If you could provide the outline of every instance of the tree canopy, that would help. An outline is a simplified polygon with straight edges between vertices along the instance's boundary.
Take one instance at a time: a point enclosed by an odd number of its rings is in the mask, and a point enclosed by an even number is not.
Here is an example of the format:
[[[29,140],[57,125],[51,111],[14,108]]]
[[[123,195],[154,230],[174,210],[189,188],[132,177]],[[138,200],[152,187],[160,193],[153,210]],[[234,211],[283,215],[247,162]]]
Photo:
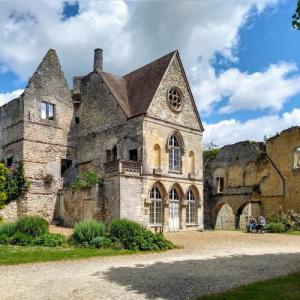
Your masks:
[[[292,17],[292,27],[296,29],[300,30],[300,0],[298,0],[297,3],[296,11],[295,13]]]

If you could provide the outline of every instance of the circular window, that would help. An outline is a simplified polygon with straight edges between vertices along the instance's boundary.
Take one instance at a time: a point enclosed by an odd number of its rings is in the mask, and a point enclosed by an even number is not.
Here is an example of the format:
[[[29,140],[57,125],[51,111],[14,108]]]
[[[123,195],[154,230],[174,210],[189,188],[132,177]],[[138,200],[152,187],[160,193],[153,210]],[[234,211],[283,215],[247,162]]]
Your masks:
[[[182,105],[182,95],[179,89],[174,87],[170,88],[167,95],[167,99],[169,104],[172,109],[179,111],[181,109]]]

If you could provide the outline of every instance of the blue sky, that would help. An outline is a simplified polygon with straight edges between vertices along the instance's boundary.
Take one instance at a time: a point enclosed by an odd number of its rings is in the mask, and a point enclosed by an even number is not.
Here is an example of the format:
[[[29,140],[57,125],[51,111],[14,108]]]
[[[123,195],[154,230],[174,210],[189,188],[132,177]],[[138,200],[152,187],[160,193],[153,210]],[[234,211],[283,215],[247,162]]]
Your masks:
[[[175,49],[179,49],[205,128],[204,140],[206,144],[212,142],[218,145],[222,145],[247,139],[260,140],[286,128],[300,124],[300,32],[291,28],[291,17],[295,10],[296,0],[250,0],[156,1],[68,1],[59,0],[52,2],[44,0],[37,1],[5,0],[0,2],[0,9],[2,13],[0,20],[0,104],[7,102],[22,92],[28,80],[46,52],[50,48],[56,49],[66,76],[71,87],[72,76],[85,74],[91,70],[93,48],[100,47],[104,49],[104,67],[106,71],[121,75],[134,69]]]

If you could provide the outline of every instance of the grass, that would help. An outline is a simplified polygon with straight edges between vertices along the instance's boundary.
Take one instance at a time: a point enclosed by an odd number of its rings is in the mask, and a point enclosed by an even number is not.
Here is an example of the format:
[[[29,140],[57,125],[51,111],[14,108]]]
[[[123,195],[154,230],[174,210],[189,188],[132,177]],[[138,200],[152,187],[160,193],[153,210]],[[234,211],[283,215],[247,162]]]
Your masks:
[[[44,247],[22,246],[0,245],[0,265],[11,265],[24,263],[45,262],[50,261],[69,260],[86,258],[98,256],[112,256],[139,253],[138,251],[123,250],[101,249],[86,248],[64,247],[54,247],[52,248]]]
[[[292,235],[300,235],[300,231],[289,231],[285,232],[285,234]]]
[[[284,277],[280,277],[261,282],[251,284],[234,289],[228,291],[224,293],[216,294],[206,296],[199,298],[202,300],[236,300],[245,299],[249,300],[253,299],[258,300],[300,300],[300,273],[296,273]]]

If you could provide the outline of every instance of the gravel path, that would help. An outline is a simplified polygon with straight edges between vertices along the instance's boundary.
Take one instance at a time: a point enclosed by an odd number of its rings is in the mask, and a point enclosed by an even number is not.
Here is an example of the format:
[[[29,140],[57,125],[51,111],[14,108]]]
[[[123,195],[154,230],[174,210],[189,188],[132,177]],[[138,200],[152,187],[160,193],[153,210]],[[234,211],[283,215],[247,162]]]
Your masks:
[[[14,266],[0,267],[0,299],[7,299],[149,299],[194,299],[204,294],[221,291],[247,283],[286,274],[300,270],[300,236],[247,234],[238,232],[226,232],[217,231],[209,232],[170,233],[167,237],[183,248],[160,253],[147,254],[101,258],[94,258],[76,261],[43,263]]]

